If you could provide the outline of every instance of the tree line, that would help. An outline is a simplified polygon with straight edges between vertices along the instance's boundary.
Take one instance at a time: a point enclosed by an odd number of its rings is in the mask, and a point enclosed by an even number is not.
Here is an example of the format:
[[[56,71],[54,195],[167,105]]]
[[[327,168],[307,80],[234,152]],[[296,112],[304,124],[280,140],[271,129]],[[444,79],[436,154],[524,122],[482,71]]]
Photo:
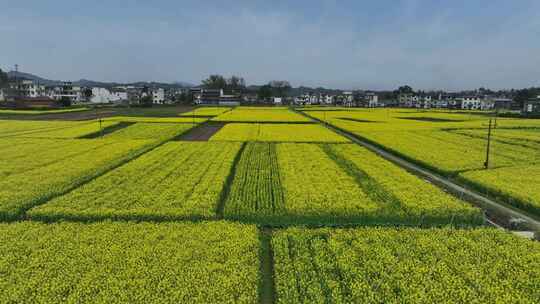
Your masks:
[[[234,75],[228,78],[221,75],[215,74],[216,75],[211,75],[206,79],[202,80],[201,85],[203,88],[210,89],[220,89],[238,92],[239,93],[244,93],[251,90],[246,87],[246,84],[244,78]],[[289,82],[284,80],[273,80],[265,84],[256,88],[257,99],[264,100],[274,97],[286,97],[291,89],[292,88]]]

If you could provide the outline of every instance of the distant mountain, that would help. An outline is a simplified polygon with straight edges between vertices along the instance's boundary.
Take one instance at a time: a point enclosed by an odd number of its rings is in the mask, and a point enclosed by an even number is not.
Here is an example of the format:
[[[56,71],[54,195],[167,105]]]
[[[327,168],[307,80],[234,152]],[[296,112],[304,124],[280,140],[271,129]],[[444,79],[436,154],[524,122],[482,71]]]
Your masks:
[[[185,82],[164,83],[160,82],[143,82],[145,81],[130,83],[104,82],[89,80],[85,79],[81,79],[77,81],[72,81],[74,85],[90,87],[111,87],[123,85],[144,86],[148,86],[150,87],[157,86],[165,88],[180,88],[192,87],[195,85]],[[63,81],[46,79],[29,73],[11,71],[7,73],[9,78],[15,78],[31,80],[38,82],[45,85],[60,85]]]
[[[196,85],[186,82],[182,82],[178,81],[173,83],[175,85],[177,85],[183,87],[195,87]]]
[[[9,78],[14,79],[14,78],[32,80],[45,85],[56,85],[60,83],[61,83],[61,81],[55,80],[51,80],[47,79],[28,73],[11,71],[7,73]]]

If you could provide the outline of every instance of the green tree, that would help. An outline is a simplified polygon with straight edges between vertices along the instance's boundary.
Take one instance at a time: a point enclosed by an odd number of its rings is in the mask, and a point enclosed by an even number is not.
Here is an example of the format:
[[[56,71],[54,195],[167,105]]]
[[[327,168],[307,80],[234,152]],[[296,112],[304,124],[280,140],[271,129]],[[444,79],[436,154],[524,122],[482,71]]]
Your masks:
[[[526,89],[518,90],[514,98],[514,101],[520,105],[522,108],[526,100],[528,100],[536,97],[535,93],[537,89],[533,88],[529,88],[531,89]]]
[[[225,78],[223,76],[219,75],[210,75],[208,78],[202,81],[202,86],[207,89],[225,89],[227,86],[227,82]]]
[[[414,90],[410,86],[406,85],[404,86],[400,86],[398,89],[398,94],[414,94]]]
[[[232,75],[234,76],[232,76],[226,80],[226,88],[228,89],[237,90],[241,90],[245,89],[245,81],[242,77],[236,76]]]
[[[84,99],[85,102],[89,102],[93,95],[92,90],[91,88],[84,88],[82,91],[82,92]]]
[[[63,107],[67,107],[71,106],[72,102],[70,98],[66,96],[62,96],[60,100],[58,102],[59,105]]]
[[[175,102],[178,104],[182,104],[186,105],[191,103],[191,101],[188,94],[183,92],[181,93],[176,95],[175,98]]]
[[[153,104],[152,96],[150,95],[145,95],[140,98],[139,103],[142,106],[147,107],[151,107]]]
[[[9,81],[7,73],[3,72],[1,68],[0,71],[0,88],[3,88],[8,86],[8,83]]]
[[[289,82],[287,81],[283,81],[273,80],[275,81],[270,81],[268,85],[272,88],[273,94],[274,96],[279,97],[283,97],[287,96],[287,94],[291,89],[292,88]]]
[[[269,86],[271,85],[264,85],[260,87],[259,88],[257,91],[257,98],[260,100],[265,100],[272,97],[272,88]]]

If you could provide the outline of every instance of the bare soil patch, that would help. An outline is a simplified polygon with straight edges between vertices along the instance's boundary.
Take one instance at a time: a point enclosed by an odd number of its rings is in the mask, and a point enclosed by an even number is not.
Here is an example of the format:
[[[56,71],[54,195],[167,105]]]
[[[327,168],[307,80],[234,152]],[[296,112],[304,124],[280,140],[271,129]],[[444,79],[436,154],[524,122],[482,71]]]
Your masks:
[[[178,140],[183,141],[207,141],[225,125],[225,123],[213,122],[208,122],[200,125],[190,130],[178,138]]]

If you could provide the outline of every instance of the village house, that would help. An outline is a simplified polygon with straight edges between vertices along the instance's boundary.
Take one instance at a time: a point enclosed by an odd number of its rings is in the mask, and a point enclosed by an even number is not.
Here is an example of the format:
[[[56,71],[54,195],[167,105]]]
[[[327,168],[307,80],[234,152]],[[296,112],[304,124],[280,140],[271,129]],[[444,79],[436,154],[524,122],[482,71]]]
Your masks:
[[[413,101],[413,94],[411,93],[400,93],[398,96],[398,103],[400,107],[412,107]]]
[[[198,104],[213,105],[228,105],[230,106],[239,105],[243,99],[241,94],[235,91],[226,91],[222,89],[213,89],[195,88],[190,89],[190,93],[193,98],[194,102]]]
[[[37,97],[41,97],[45,96],[46,87],[32,80],[21,80],[19,81],[10,83],[10,87],[14,90],[16,90],[17,94],[22,97],[29,97],[33,98]]]
[[[494,108],[494,101],[490,98],[487,96],[465,96],[460,98],[462,103],[461,107],[462,109],[471,110],[490,110]]]
[[[152,88],[150,94],[151,92],[152,102],[154,104],[164,104],[165,102],[165,90],[162,88]]]
[[[374,108],[374,107],[378,107],[380,106],[379,103],[378,95],[372,92],[367,92],[365,95],[364,99],[367,104],[367,107]]]
[[[305,94],[302,95],[298,96],[297,95],[294,99],[294,104],[301,105],[305,105],[309,104],[309,95]]]
[[[536,114],[540,114],[540,96],[536,97],[538,98],[528,100],[524,102],[523,113],[527,115]]]
[[[74,86],[72,82],[62,82],[62,84],[58,86],[47,87],[46,91],[48,96],[56,100],[61,100],[67,98],[73,103],[80,102],[84,100],[82,95],[82,91],[80,86]]]
[[[498,98],[493,98],[494,106],[495,109],[503,109],[508,110],[512,109],[514,105],[514,101],[512,99],[503,97],[496,97]]]
[[[113,103],[117,103],[128,100],[127,92],[123,89],[110,89],[99,87],[91,87],[92,92],[92,96],[90,99],[90,103],[100,104]]]

